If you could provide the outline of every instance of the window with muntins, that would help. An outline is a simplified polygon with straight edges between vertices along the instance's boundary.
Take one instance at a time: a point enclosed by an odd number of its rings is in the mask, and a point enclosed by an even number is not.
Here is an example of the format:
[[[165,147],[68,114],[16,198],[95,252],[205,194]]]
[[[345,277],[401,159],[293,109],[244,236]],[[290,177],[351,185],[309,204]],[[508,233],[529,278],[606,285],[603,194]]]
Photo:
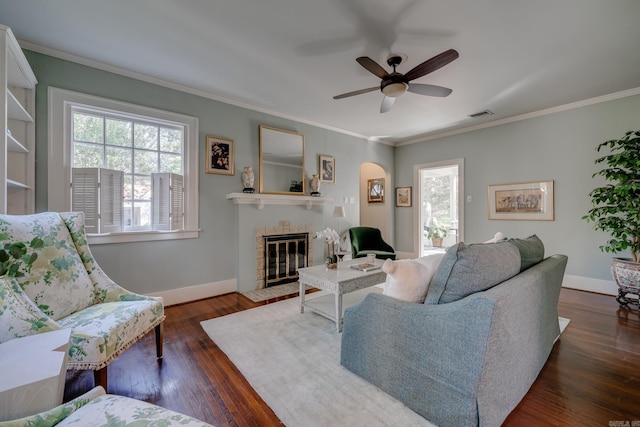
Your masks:
[[[50,145],[56,139],[56,121],[61,121],[62,137],[64,149],[58,152],[49,151],[49,210],[63,211],[72,209],[85,211],[91,243],[197,237],[197,118],[167,112],[58,89],[50,88],[49,104],[51,121]],[[52,180],[62,179],[70,184],[64,187],[52,186]],[[113,226],[114,213],[122,213],[120,226]],[[116,178],[118,187],[111,185]],[[97,239],[102,235],[110,238]]]

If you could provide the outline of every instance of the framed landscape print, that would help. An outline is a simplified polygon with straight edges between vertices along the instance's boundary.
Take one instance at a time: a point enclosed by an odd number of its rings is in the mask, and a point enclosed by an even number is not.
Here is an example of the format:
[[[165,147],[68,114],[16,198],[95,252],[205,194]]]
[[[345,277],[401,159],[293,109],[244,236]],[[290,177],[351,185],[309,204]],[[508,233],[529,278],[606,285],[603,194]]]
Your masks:
[[[396,207],[411,207],[412,199],[412,195],[411,193],[412,187],[396,187]]]
[[[327,183],[335,183],[335,158],[329,156],[319,155],[319,163],[320,181]]]
[[[206,161],[206,173],[230,175],[234,175],[234,140],[210,135],[206,135],[206,148],[207,152]]]
[[[374,179],[368,179],[368,203],[380,203],[384,202],[384,178],[378,178]]]
[[[488,186],[488,198],[489,220],[533,220],[554,221],[554,180],[548,181],[538,181],[504,184],[493,184]]]

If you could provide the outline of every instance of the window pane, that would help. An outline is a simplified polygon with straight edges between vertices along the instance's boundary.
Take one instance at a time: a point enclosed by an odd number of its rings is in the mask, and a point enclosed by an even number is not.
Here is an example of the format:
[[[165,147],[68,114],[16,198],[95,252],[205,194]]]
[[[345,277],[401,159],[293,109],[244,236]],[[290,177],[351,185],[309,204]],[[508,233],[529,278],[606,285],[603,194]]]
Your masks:
[[[74,140],[76,141],[102,143],[103,141],[103,121],[102,117],[75,112],[73,115]]]
[[[150,202],[126,202],[124,209],[124,223],[126,227],[148,227],[150,224]]]
[[[118,170],[130,173],[132,172],[132,150],[125,148],[119,148],[107,146],[106,149],[106,168],[111,169]]]
[[[182,174],[182,167],[181,156],[177,155],[167,154],[160,154],[160,172],[166,172],[178,174]]]
[[[79,143],[75,143],[73,146],[74,153],[73,154],[73,167],[79,168],[96,167],[102,167],[103,151],[102,145]]]
[[[151,200],[151,180],[150,176],[134,176],[134,198],[137,200]]]
[[[132,122],[112,119],[106,119],[106,143],[112,145],[116,145],[130,147],[132,146]]]
[[[158,152],[154,152],[135,150],[134,168],[134,172],[138,174],[149,174],[153,173],[158,172]]]
[[[157,150],[158,148],[158,127],[146,125],[135,123],[134,128],[134,144],[136,148],[144,148],[148,149]]]
[[[148,227],[150,224],[150,202],[129,202],[125,204],[125,225],[129,227]]]
[[[160,128],[160,151],[171,152],[181,154],[182,142],[182,131],[176,129]]]

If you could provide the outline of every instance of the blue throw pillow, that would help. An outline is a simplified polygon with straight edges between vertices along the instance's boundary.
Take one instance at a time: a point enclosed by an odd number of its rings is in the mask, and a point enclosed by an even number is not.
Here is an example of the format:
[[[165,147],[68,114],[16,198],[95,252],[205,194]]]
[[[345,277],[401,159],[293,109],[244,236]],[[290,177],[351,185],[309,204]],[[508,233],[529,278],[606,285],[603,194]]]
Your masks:
[[[483,291],[492,287],[514,276],[519,273],[521,264],[520,252],[514,244],[503,242],[484,244],[480,243],[467,245],[461,242],[448,249],[435,274],[425,300],[425,304],[441,304],[456,301],[476,292]]]
[[[520,252],[521,258],[521,262],[520,271],[523,271],[542,261],[544,257],[544,246],[541,240],[535,234],[524,239],[514,238],[509,239],[508,242],[516,246]]]

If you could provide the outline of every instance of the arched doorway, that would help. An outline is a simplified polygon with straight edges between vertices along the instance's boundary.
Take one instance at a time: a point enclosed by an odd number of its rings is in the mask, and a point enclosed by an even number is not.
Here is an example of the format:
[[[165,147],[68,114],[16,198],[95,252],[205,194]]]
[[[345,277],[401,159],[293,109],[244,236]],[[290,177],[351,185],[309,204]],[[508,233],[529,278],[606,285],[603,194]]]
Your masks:
[[[360,214],[359,225],[373,227],[380,229],[384,240],[393,246],[394,242],[393,211],[394,198],[393,187],[390,174],[377,164],[371,163],[363,163],[360,167],[360,182],[359,186]],[[381,180],[383,187],[382,201],[380,201],[377,193],[370,197],[369,190],[371,180]],[[375,187],[376,192],[381,187]]]

